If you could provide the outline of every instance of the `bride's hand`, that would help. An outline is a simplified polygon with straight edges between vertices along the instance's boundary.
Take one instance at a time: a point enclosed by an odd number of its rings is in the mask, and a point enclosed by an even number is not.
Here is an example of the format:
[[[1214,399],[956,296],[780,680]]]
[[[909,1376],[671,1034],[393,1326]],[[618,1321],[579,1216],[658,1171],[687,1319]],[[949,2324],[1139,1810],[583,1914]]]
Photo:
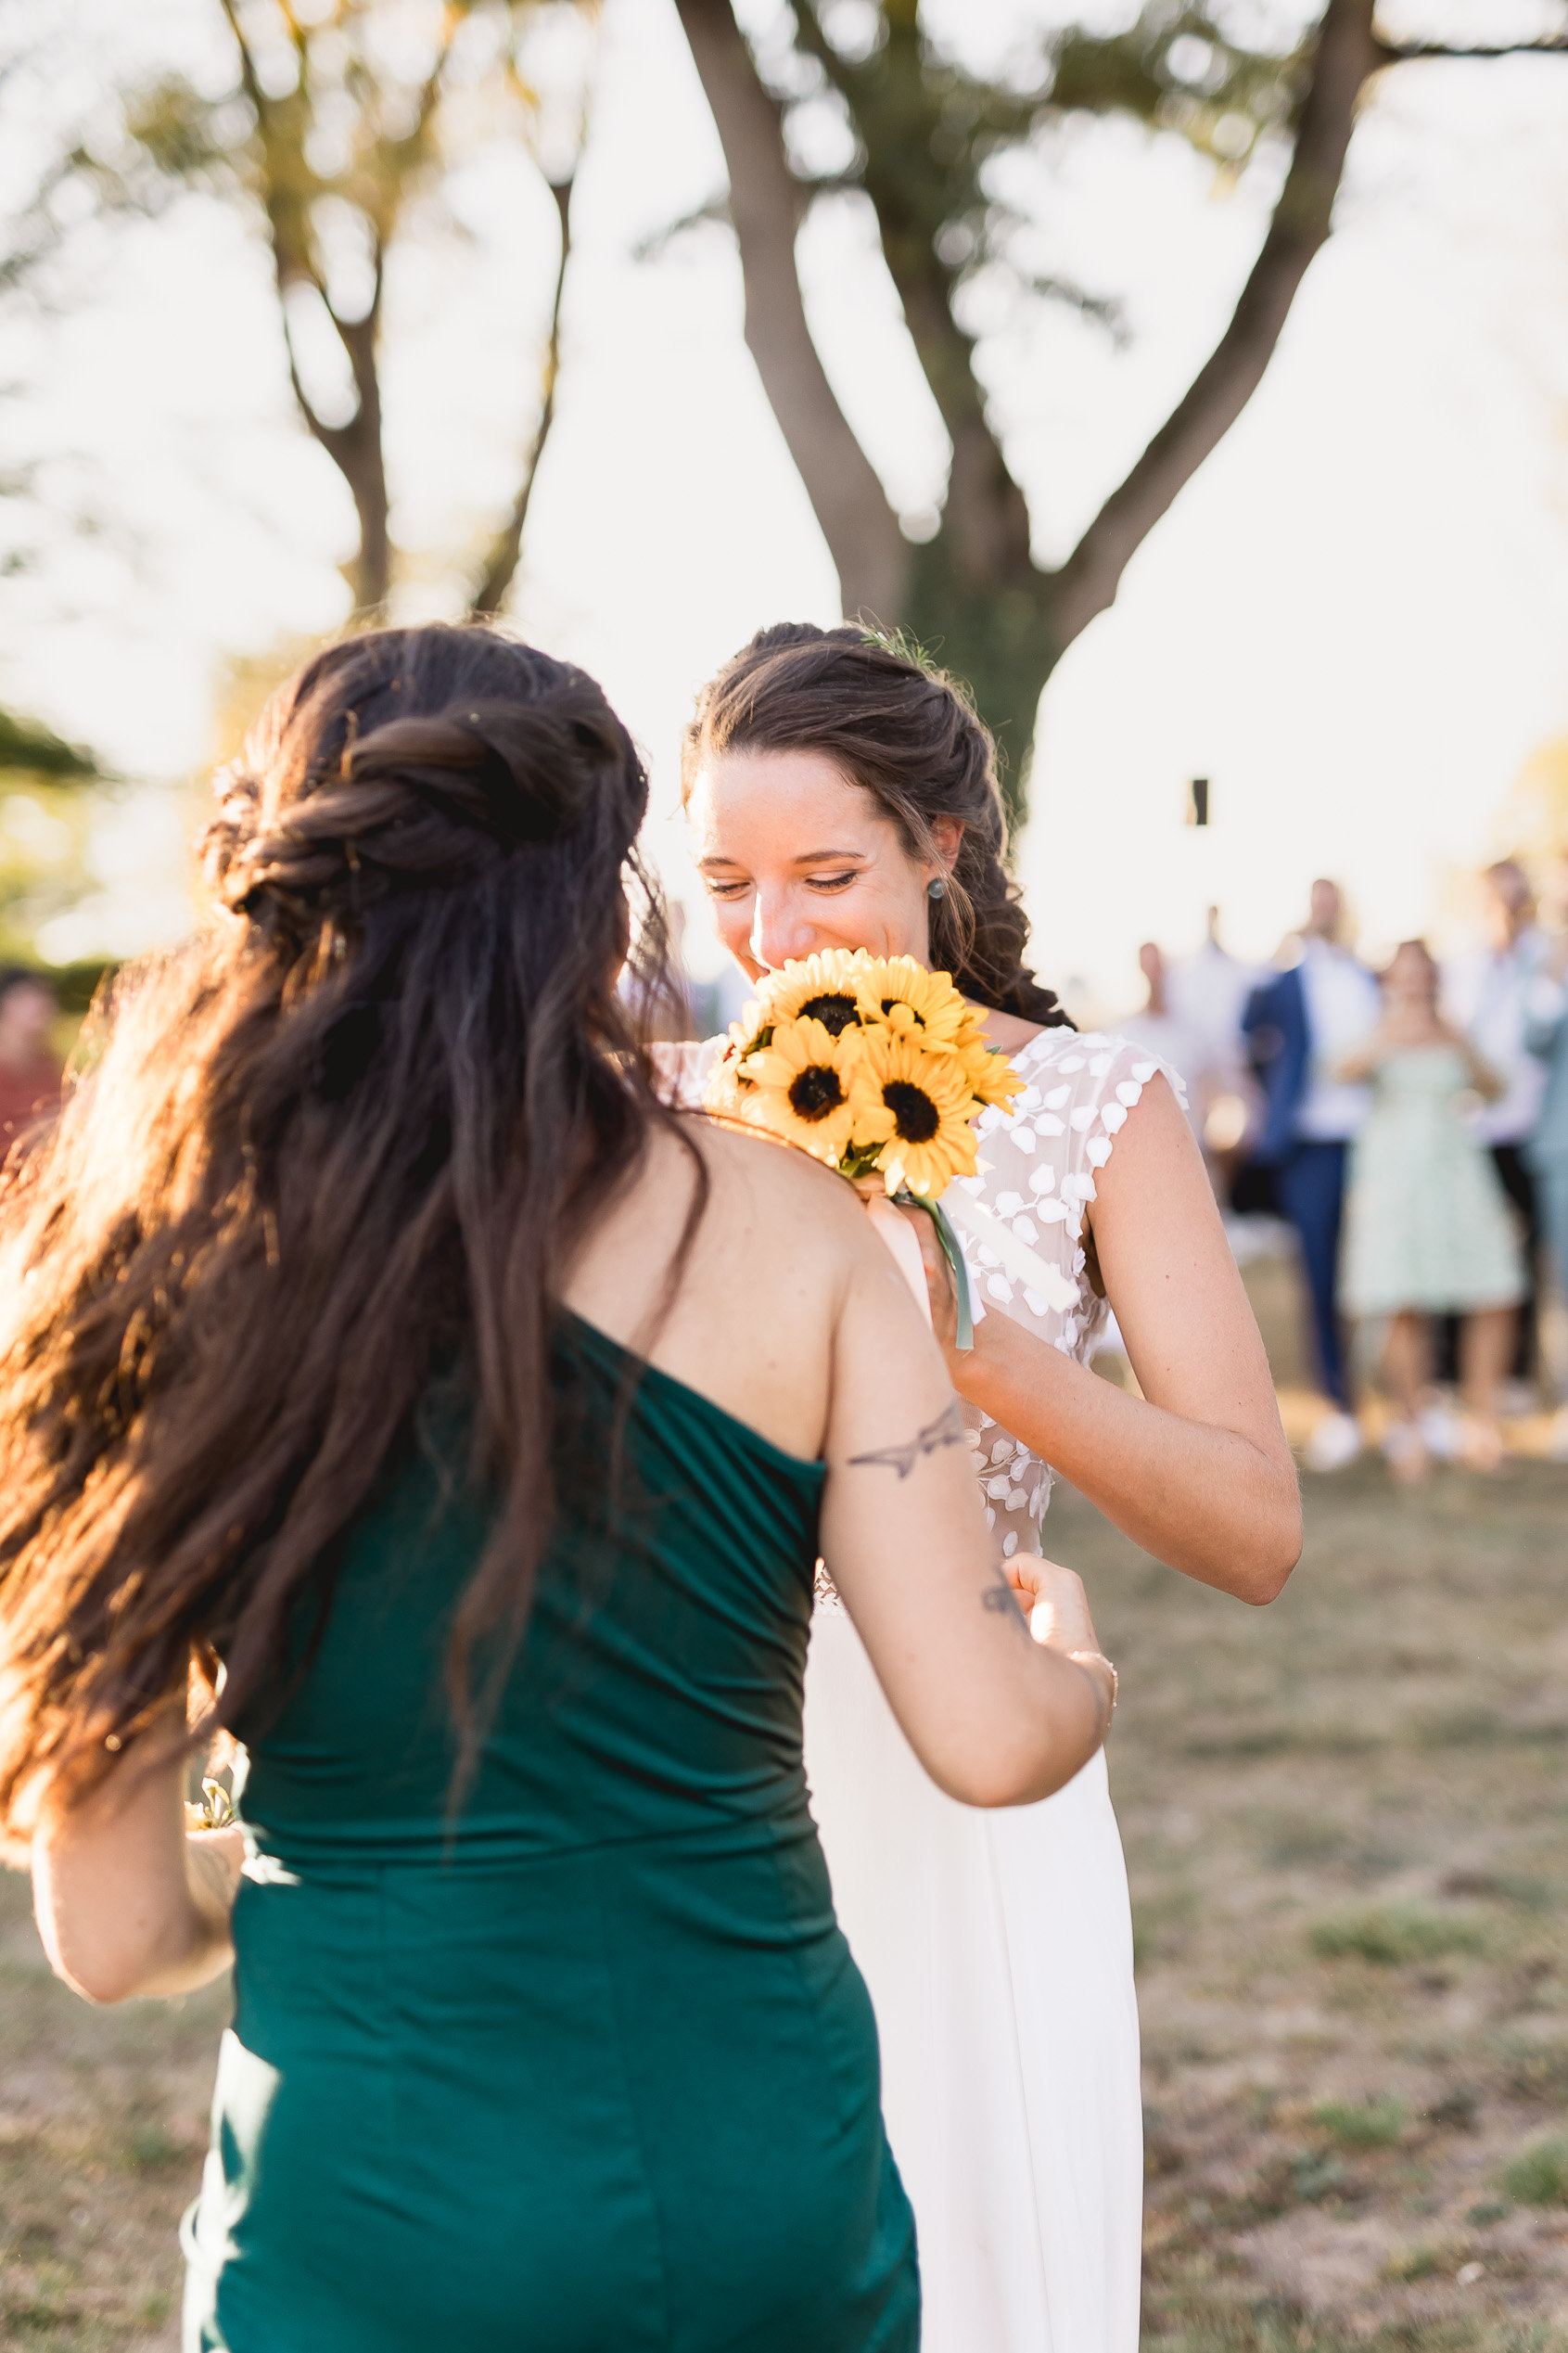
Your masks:
[[[1017,1554],[1002,1565],[1037,1641],[1064,1652],[1099,1652],[1100,1646],[1082,1582],[1077,1574],[1064,1566],[1035,1555]]]
[[[950,1377],[963,1360],[957,1347],[957,1298],[951,1269],[940,1243],[933,1218],[924,1210],[895,1204],[915,1233],[925,1274],[934,1334],[948,1362]]]

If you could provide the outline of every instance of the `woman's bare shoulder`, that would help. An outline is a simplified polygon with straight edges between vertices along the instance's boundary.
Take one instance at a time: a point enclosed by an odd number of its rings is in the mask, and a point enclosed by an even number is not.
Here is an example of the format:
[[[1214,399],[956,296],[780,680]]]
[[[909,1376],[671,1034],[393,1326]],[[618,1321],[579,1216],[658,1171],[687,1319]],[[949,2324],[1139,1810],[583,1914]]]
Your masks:
[[[858,1238],[864,1221],[858,1197],[847,1181],[803,1151],[765,1135],[696,1116],[682,1120],[683,1132],[702,1156],[717,1194],[753,1205],[771,1215],[807,1218],[818,1241],[834,1233]]]

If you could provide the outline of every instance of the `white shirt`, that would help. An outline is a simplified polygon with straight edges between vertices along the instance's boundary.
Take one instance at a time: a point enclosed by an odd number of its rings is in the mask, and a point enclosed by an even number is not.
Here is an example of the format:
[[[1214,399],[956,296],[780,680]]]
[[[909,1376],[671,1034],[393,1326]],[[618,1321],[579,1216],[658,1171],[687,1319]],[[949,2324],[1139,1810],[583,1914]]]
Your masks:
[[[1494,1101],[1480,1106],[1468,1123],[1486,1144],[1519,1144],[1532,1133],[1538,1119],[1548,1076],[1545,1063],[1526,1050],[1523,1040],[1530,991],[1548,946],[1544,935],[1532,927],[1505,951],[1479,948],[1455,959],[1444,973],[1443,1000],[1445,1012],[1505,1083],[1505,1092]]]
[[[1358,1132],[1370,1108],[1371,1090],[1366,1083],[1347,1084],[1328,1074],[1371,1034],[1381,1017],[1381,995],[1374,978],[1346,952],[1312,936],[1305,943],[1300,971],[1305,996],[1308,1038],[1307,1085],[1294,1119],[1295,1135],[1306,1141],[1346,1141]]]
[[[1171,1017],[1199,1033],[1206,1049],[1205,1071],[1231,1092],[1241,1091],[1246,1066],[1241,1023],[1252,989],[1268,977],[1267,969],[1244,965],[1212,941],[1168,969],[1166,986]],[[1182,1068],[1184,1076],[1194,1084],[1202,1074]]]
[[[1194,1025],[1171,1014],[1157,1014],[1147,1008],[1115,1022],[1115,1035],[1125,1037],[1173,1068],[1186,1083],[1189,1094],[1188,1119],[1201,1140],[1201,1085],[1213,1065],[1207,1041]]]

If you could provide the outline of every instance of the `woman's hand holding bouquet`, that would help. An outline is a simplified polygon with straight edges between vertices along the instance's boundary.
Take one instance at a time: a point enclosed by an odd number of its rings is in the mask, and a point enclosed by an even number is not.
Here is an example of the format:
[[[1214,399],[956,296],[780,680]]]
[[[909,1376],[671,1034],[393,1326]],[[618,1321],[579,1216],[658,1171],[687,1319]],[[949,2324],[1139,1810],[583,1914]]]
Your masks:
[[[953,1275],[959,1347],[970,1345],[971,1315],[963,1258],[939,1201],[951,1179],[975,1173],[978,1145],[972,1123],[987,1106],[1006,1106],[1024,1084],[1005,1056],[987,1045],[980,1015],[965,1002],[948,974],[929,972],[911,957],[879,958],[837,949],[784,965],[761,983],[757,1001],[746,1007],[709,1080],[705,1102],[711,1112],[763,1130],[812,1154],[868,1194],[928,1211]],[[889,1234],[889,1242],[924,1304],[927,1294],[924,1275]]]

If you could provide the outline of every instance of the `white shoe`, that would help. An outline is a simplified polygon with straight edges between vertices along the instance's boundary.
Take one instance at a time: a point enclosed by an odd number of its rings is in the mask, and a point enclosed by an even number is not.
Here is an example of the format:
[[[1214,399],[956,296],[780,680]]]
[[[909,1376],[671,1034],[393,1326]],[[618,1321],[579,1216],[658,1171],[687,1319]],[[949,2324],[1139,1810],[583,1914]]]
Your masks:
[[[1391,1425],[1383,1440],[1383,1451],[1397,1480],[1403,1485],[1414,1485],[1425,1477],[1431,1467],[1433,1455],[1423,1430],[1419,1423],[1397,1421]]]
[[[1319,1473],[1331,1473],[1344,1468],[1359,1455],[1363,1448],[1363,1438],[1358,1423],[1350,1413],[1335,1410],[1318,1422],[1311,1433],[1303,1452],[1307,1468]]]
[[[1414,1426],[1426,1451],[1434,1458],[1444,1463],[1459,1460],[1465,1449],[1466,1426],[1462,1417],[1441,1403],[1429,1406],[1421,1412]]]

